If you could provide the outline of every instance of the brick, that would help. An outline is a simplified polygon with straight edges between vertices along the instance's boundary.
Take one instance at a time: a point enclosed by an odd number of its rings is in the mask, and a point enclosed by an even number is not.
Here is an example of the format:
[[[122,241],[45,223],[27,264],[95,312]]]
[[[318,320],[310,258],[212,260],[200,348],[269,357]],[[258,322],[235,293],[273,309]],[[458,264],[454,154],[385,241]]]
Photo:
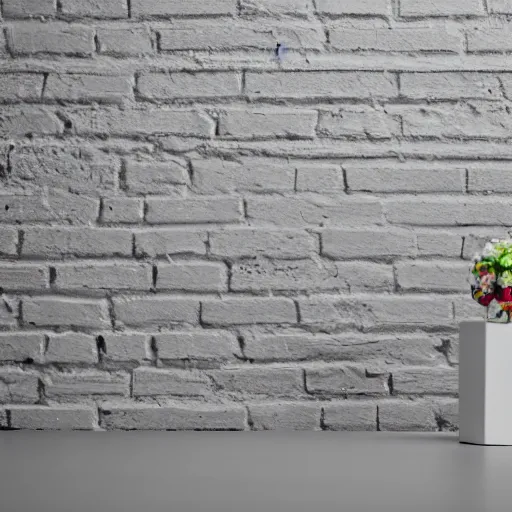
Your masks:
[[[119,362],[139,362],[150,359],[149,354],[149,335],[142,334],[122,333],[112,333],[108,332],[100,335],[105,344],[106,352],[102,353],[103,360]],[[101,339],[98,335],[97,339]]]
[[[510,179],[512,176],[512,171],[508,168],[499,169],[499,168],[494,169],[485,167],[486,168],[474,169],[468,169],[468,192],[496,192],[500,193],[512,191],[512,184],[510,184]]]
[[[171,29],[159,29],[160,37],[160,50],[166,51],[187,50],[226,50],[251,48],[269,50],[275,48],[278,42],[292,49],[309,49],[318,50],[322,49],[325,41],[325,35],[321,23],[315,20],[303,21],[294,21],[290,20],[286,22],[273,21],[266,23],[263,30],[261,23],[242,20],[231,21],[227,24],[224,20],[201,19],[197,20],[175,21]]]
[[[104,103],[120,103],[133,97],[133,87],[132,78],[127,76],[101,75],[92,75],[80,73],[76,74],[50,74],[48,78],[44,92],[44,98],[48,100],[87,103],[93,102]]]
[[[26,73],[9,73],[9,74],[0,74],[0,101],[5,102],[38,101],[41,97],[44,79],[44,74]]]
[[[398,164],[390,168],[363,166],[344,166],[346,172],[348,188],[351,191],[365,191],[381,193],[411,192],[409,193],[454,192],[462,193],[465,188],[465,168],[454,169],[428,167],[422,168],[409,167],[402,164]]]
[[[321,409],[320,404],[296,402],[284,402],[282,403],[267,403],[249,404],[249,412],[253,430],[319,430]]]
[[[124,430],[244,430],[246,413],[243,407],[236,405],[216,405],[200,404],[194,405],[172,404],[161,406],[150,404],[125,404],[107,403],[102,405],[100,409],[102,426],[109,430],[119,429]]]
[[[87,224],[96,221],[99,209],[99,201],[95,199],[59,191],[50,191],[48,196],[36,195],[0,195],[0,223],[46,222],[57,221],[76,225]]]
[[[456,394],[458,391],[458,370],[449,367],[443,368],[420,368],[400,369],[392,370],[393,380],[393,394],[426,394],[430,395],[439,394]]]
[[[393,52],[446,52],[455,53],[459,51],[461,44],[461,36],[442,28],[421,28],[417,27],[405,28],[379,28],[375,27],[350,29],[344,26],[338,27],[334,26],[329,29],[330,41],[332,47],[339,50]]]
[[[74,147],[46,145],[17,146],[10,154],[11,178],[21,184],[31,183],[39,187],[49,186],[59,188],[66,188],[72,192],[86,192],[94,194],[101,190],[111,190],[116,187],[120,164],[117,158],[99,151],[93,150],[86,146]]]
[[[310,260],[284,261],[272,261],[262,260],[254,262],[250,261],[234,264],[231,271],[230,289],[234,291],[253,291],[274,290],[279,291],[310,290],[339,290],[343,291],[356,290],[370,290],[391,291],[394,287],[394,280],[391,266],[369,263],[365,264],[348,262],[340,263],[328,262],[318,263]]]
[[[180,160],[170,160],[165,162],[155,161],[151,162],[130,160],[125,162],[124,175],[127,191],[146,194],[150,193],[174,195],[182,195],[185,191],[189,182],[188,170],[185,162]]]
[[[319,98],[340,99],[377,97],[388,98],[397,96],[398,90],[396,79],[391,75],[379,72],[332,72],[314,71],[310,72],[289,72],[261,73],[247,72],[246,77],[246,90],[248,95],[255,98]]]
[[[455,321],[458,325],[461,321],[474,320],[484,320],[486,317],[486,308],[481,306],[475,301],[471,300],[469,292],[462,297],[456,297],[453,302],[454,309],[455,315]]]
[[[232,333],[208,329],[204,331],[186,331],[155,334],[155,341],[159,359],[166,361],[182,361],[186,360],[195,361],[210,362],[213,364],[219,364],[233,359],[233,355],[239,353],[239,347],[236,338]]]
[[[5,409],[1,408],[0,409],[0,428],[3,429],[8,427],[8,423],[7,412]]]
[[[414,256],[416,253],[416,244],[414,236],[408,232],[396,232],[388,230],[384,231],[358,230],[348,230],[330,229],[322,232],[321,237],[322,255],[335,259],[387,258],[398,256]]]
[[[351,0],[340,2],[337,0],[317,0],[316,3],[318,12],[323,14],[336,15],[375,15],[386,16],[390,14],[390,6],[388,0]]]
[[[9,47],[13,54],[17,56],[44,54],[58,54],[83,57],[89,57],[95,52],[94,39],[94,33],[91,27],[80,25],[72,25],[56,22],[49,24],[21,23],[7,27],[7,36]]]
[[[19,316],[19,300],[13,297],[2,294],[0,296],[0,326],[5,327],[17,327],[17,320]]]
[[[97,408],[85,405],[54,405],[50,407],[36,405],[34,406],[14,406],[9,408],[12,428],[34,430],[94,430],[97,424]]]
[[[23,137],[37,135],[58,135],[63,133],[63,125],[59,118],[53,113],[43,108],[34,106],[26,107],[3,107],[2,117],[0,119],[0,136],[5,138],[16,137]]]
[[[345,188],[344,178],[340,166],[336,165],[312,163],[305,163],[296,166],[296,192],[316,192],[330,194],[337,194],[343,192]]]
[[[442,431],[458,431],[459,427],[459,404],[458,400],[454,399],[448,399],[436,402],[435,406],[436,414],[436,418],[441,427]]]
[[[227,291],[228,274],[226,265],[222,263],[204,262],[181,262],[183,263],[161,264],[157,265],[158,273],[156,284],[156,290],[188,291],[203,292],[220,292]]]
[[[278,109],[274,107],[245,110],[228,110],[220,114],[219,125],[219,132],[221,136],[244,139],[273,137],[288,138],[294,137],[314,138],[318,115],[316,111],[310,110]]]
[[[512,214],[512,208],[509,202],[495,199],[479,198],[461,199],[445,198],[421,199],[389,200],[385,205],[387,220],[393,224],[399,224],[425,226],[463,226],[467,225],[484,226],[492,226],[496,224],[496,219],[504,218]]]
[[[108,228],[93,228],[83,227],[79,228],[27,227],[24,231],[24,236],[22,250],[22,255],[35,257],[52,258],[69,255],[81,257],[131,256],[132,251],[132,234],[127,230]]]
[[[486,73],[456,72],[444,72],[440,73],[405,73],[401,74],[400,83],[400,91],[402,96],[413,99],[444,99],[449,100],[472,99],[481,99],[485,100],[494,99],[500,99],[500,83],[497,75]]]
[[[188,73],[172,72],[170,73],[153,73],[143,74],[138,77],[137,84],[138,92],[141,97],[145,99],[158,100],[203,97],[209,98],[220,97],[231,97],[241,95],[241,78],[239,74],[230,72],[198,73]]]
[[[128,18],[128,3],[124,0],[110,0],[106,1],[96,0],[60,0],[60,11],[64,16],[79,17],[88,17],[104,19]]]
[[[11,332],[0,333],[0,361],[25,362],[33,361],[39,363],[42,361],[42,353],[44,338],[42,334],[36,333]]]
[[[420,297],[410,296],[382,296],[378,298],[370,296],[354,298],[343,298],[324,296],[319,296],[309,299],[298,299],[301,316],[301,322],[307,324],[318,324],[353,325],[366,327],[406,325],[417,326],[428,326],[451,325],[453,321],[451,300],[443,296],[424,296]]]
[[[345,107],[337,111],[321,112],[317,129],[319,136],[333,138],[343,138],[350,137],[380,139],[388,139],[395,135],[399,135],[401,131],[399,120],[390,117],[382,111],[366,107]]]
[[[251,395],[290,396],[300,395],[304,393],[303,374],[301,368],[273,368],[244,367],[210,371],[209,374],[218,388],[226,392],[244,395],[251,394]]]
[[[241,201],[235,197],[210,197],[208,198],[194,198],[184,199],[162,198],[149,198],[146,200],[147,208],[146,221],[150,224],[171,224],[216,223],[235,223],[241,221],[242,217],[242,212]]]
[[[150,30],[146,27],[128,27],[124,28],[114,27],[110,27],[106,29],[99,28],[97,31],[98,43],[98,50],[100,54],[123,57],[131,57],[155,54]]]
[[[137,17],[166,17],[183,16],[212,15],[235,15],[237,12],[237,7],[236,0],[217,0],[214,2],[205,2],[201,0],[132,0],[132,16]]]
[[[202,303],[202,320],[205,324],[212,325],[229,325],[287,323],[297,323],[297,316],[295,306],[292,300],[284,298],[239,298],[237,299],[228,299],[220,301],[206,301]]]
[[[352,366],[332,367],[327,367],[306,370],[306,388],[309,393],[325,395],[384,395],[389,393],[387,373],[371,374],[363,367]]]
[[[313,236],[304,231],[296,230],[275,230],[244,228],[209,232],[210,255],[231,258],[252,258],[256,256],[263,256],[271,258],[288,259],[295,259],[306,258],[316,252],[316,244]]]
[[[130,197],[103,197],[102,201],[101,222],[106,223],[134,224],[142,222],[143,216],[143,203],[142,199]]]
[[[151,325],[155,327],[171,325],[177,323],[199,324],[199,302],[193,299],[179,298],[159,295],[157,296],[133,297],[129,296],[123,297],[116,297],[113,299],[116,318],[116,323],[120,325]]]
[[[67,373],[46,373],[43,379],[46,396],[51,399],[58,400],[67,401],[86,396],[96,396],[100,397],[117,396],[128,396],[130,377],[128,374],[119,372],[115,373],[103,372],[91,370]]]
[[[17,256],[18,234],[16,229],[8,227],[0,227],[0,255],[13,256]]]
[[[21,265],[17,263],[5,263],[0,264],[0,287],[4,290],[16,290],[20,291],[35,290],[43,290],[49,288],[49,273],[48,268],[42,265],[34,264]]]
[[[429,233],[425,232],[418,232],[416,235],[418,247],[418,256],[434,256],[445,257],[460,258],[462,249],[462,236],[457,234],[445,233],[438,231]]]
[[[382,207],[379,201],[373,198],[356,199],[342,196],[338,198],[321,197],[323,198],[303,197],[299,198],[293,197],[249,197],[247,201],[248,217],[252,225],[270,225],[292,227],[300,227],[311,225],[322,227],[327,226],[335,226],[380,224],[382,220]]]
[[[265,192],[293,191],[295,178],[295,166],[286,163],[270,161],[263,159],[245,159],[235,162],[218,159],[206,159],[202,160],[192,160],[192,164],[194,176],[194,190],[204,194],[225,193],[242,191]]]
[[[509,0],[489,0],[488,4],[489,12],[493,13],[504,14],[512,14],[512,2]]]
[[[463,259],[468,260],[472,260],[476,255],[481,253],[484,248],[486,243],[494,238],[503,238],[505,234],[503,228],[499,228],[495,229],[490,228],[485,230],[485,234],[467,234],[464,238]]]
[[[160,106],[152,107],[123,110],[106,108],[102,110],[78,109],[74,111],[67,110],[66,114],[74,126],[77,133],[83,135],[94,134],[112,136],[137,136],[158,135],[162,134],[203,137],[210,137],[214,132],[214,120],[206,114],[195,110],[177,110]]]
[[[209,379],[203,374],[196,370],[172,370],[149,368],[136,368],[133,373],[133,394],[135,397],[148,396],[159,396],[163,395],[176,396],[203,396],[209,394],[211,385]]]
[[[87,299],[79,299],[64,297],[27,297],[23,299],[23,319],[27,324],[39,326],[68,326],[88,328],[101,328],[110,327],[110,321],[107,302],[105,300]]]
[[[31,404],[39,400],[39,392],[38,390],[39,380],[36,374],[22,371],[16,368],[0,368],[0,404],[13,403]]]
[[[241,0],[241,14],[246,15],[273,16],[280,16],[285,15],[301,17],[307,17],[313,13],[313,5],[312,0]]]
[[[510,116],[503,105],[493,106],[477,104],[473,105],[460,105],[447,107],[431,108],[421,107],[417,110],[406,111],[402,116],[405,136],[467,139],[488,137],[493,138],[508,138],[512,124]]]
[[[299,334],[275,334],[252,337],[245,340],[244,355],[251,360],[257,363],[266,362],[282,362],[319,360],[324,361],[344,361],[356,363],[363,361],[379,364],[414,365],[431,366],[445,362],[444,356],[436,348],[441,344],[435,337],[431,338],[426,336],[374,335],[342,334],[330,335],[303,333]]]
[[[77,363],[94,364],[98,363],[98,353],[95,338],[90,335],[72,332],[61,334],[51,334],[49,337],[48,347],[45,353],[45,362],[50,363]]]
[[[329,403],[324,406],[324,428],[328,430],[341,431],[375,431],[377,428],[377,408],[375,403],[370,403],[359,401],[349,402],[351,401],[337,402]]]
[[[135,233],[135,252],[137,256],[148,256],[153,257],[157,256],[190,254],[193,255],[206,255],[206,246],[207,236],[206,232],[202,231],[170,229],[159,229],[155,230],[146,230]]]
[[[81,262],[55,265],[56,271],[55,287],[60,290],[136,290],[149,291],[152,286],[152,266],[145,264],[112,262]]]
[[[400,16],[406,17],[443,16],[441,17],[452,16],[482,16],[486,14],[481,0],[433,0],[427,3],[417,0],[402,0],[400,6]]]
[[[3,16],[7,19],[12,18],[28,18],[42,16],[54,16],[56,13],[56,7],[55,0],[4,0],[2,7]]]
[[[398,287],[402,290],[408,291],[415,290],[448,292],[446,291],[466,291],[468,288],[469,271],[467,263],[439,262],[401,262],[396,264],[396,271]]]
[[[421,401],[390,401],[378,403],[378,408],[379,426],[381,431],[437,431],[438,428],[433,409],[430,403]]]
[[[506,25],[501,27],[490,25],[487,27],[477,27],[479,28],[467,32],[467,49],[468,53],[503,53],[512,51],[512,44],[510,41],[510,37],[512,33],[511,29]]]

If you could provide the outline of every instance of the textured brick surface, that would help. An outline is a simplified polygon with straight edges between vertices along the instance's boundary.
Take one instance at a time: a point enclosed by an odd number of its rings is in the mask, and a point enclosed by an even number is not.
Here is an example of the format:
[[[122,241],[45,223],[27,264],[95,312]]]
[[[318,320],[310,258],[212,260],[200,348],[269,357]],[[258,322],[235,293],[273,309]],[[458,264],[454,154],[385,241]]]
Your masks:
[[[467,279],[470,261],[490,237],[506,237],[512,212],[511,162],[512,32],[505,17],[512,14],[511,0],[1,0],[0,45],[0,427],[36,429],[349,430],[457,430],[458,322],[482,318],[485,311],[470,299]]]

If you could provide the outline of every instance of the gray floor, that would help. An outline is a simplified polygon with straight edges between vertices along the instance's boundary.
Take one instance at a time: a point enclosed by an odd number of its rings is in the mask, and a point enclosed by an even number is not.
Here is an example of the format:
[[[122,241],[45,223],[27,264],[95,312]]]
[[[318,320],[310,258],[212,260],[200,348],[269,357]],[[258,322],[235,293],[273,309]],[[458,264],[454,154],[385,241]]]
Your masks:
[[[455,434],[423,434],[298,432],[228,433],[128,432],[124,433],[34,432],[0,432],[0,511],[5,512],[49,511],[54,512],[153,512],[193,512],[314,511],[321,507],[342,512],[400,511],[497,512],[512,510],[512,448],[460,445]]]

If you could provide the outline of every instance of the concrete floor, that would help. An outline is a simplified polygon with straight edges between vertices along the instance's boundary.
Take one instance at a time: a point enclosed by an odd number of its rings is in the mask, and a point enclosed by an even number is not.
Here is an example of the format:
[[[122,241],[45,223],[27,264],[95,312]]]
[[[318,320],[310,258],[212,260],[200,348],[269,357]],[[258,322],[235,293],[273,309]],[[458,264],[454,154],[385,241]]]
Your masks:
[[[272,512],[330,510],[345,512],[406,512],[499,512],[512,510],[512,448],[460,445],[455,434],[296,432],[229,433],[171,432],[52,432],[0,431],[0,511],[5,512],[47,511],[52,512],[160,512]]]

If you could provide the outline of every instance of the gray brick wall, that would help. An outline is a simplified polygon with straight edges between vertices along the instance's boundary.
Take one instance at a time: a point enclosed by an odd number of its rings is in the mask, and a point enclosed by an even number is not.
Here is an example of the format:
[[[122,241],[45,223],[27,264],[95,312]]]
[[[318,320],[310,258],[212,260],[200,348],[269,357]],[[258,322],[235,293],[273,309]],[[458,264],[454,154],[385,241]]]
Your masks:
[[[503,236],[511,225],[512,35],[507,16],[512,15],[511,0],[24,0],[1,0],[0,55],[0,429],[165,429],[452,430],[457,428],[458,322],[481,317],[484,311],[470,301],[466,280],[469,261],[488,236]]]

